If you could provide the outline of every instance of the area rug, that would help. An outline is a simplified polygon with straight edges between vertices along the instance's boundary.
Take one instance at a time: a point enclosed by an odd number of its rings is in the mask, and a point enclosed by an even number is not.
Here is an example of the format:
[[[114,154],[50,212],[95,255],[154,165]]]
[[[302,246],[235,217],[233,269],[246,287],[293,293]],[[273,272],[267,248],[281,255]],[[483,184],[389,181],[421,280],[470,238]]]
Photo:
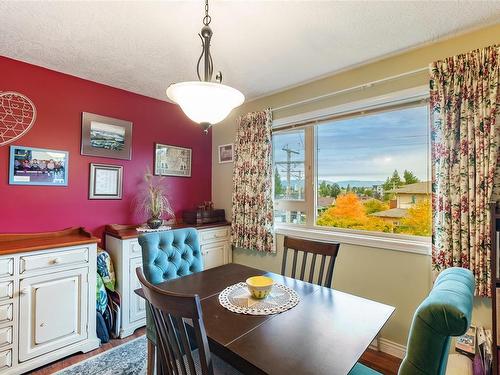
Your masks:
[[[147,347],[146,335],[135,339],[99,354],[79,363],[75,364],[55,373],[57,375],[90,375],[146,375],[146,369]]]

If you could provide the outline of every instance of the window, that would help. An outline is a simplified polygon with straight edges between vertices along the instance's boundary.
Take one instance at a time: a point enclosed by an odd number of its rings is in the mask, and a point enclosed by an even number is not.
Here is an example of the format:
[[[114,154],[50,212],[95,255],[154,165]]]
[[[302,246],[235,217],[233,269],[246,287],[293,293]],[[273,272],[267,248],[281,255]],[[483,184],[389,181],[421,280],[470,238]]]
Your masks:
[[[339,119],[320,122],[310,126],[289,131],[276,131],[273,137],[274,154],[276,223],[299,224],[326,229],[347,230],[417,236],[431,236],[431,219],[429,159],[428,108],[426,103],[416,102],[385,110],[371,111],[366,114],[360,113]]]

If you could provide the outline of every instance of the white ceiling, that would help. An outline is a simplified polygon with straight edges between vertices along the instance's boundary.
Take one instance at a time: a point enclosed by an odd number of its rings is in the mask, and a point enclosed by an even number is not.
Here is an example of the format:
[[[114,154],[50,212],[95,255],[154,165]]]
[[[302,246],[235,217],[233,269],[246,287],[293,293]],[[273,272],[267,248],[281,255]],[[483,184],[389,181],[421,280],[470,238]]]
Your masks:
[[[223,72],[224,82],[239,89],[250,99],[325,75],[357,64],[483,25],[500,22],[500,2],[456,1],[443,2],[391,1],[325,1],[220,1],[211,1],[212,28],[214,32],[212,47],[215,69]],[[165,90],[169,83],[196,79],[195,65],[201,49],[198,36],[203,12],[203,1],[163,1],[25,2],[0,0],[0,54],[166,101]]]

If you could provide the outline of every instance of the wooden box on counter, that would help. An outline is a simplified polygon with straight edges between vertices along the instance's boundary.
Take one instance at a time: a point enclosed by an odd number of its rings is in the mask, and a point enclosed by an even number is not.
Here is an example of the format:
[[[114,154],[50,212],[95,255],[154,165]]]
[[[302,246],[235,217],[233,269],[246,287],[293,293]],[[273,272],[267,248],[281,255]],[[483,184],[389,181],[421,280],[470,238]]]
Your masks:
[[[184,223],[189,224],[196,225],[212,223],[223,222],[225,221],[225,209],[212,209],[208,210],[198,209],[196,210],[189,210],[183,212],[183,219]]]

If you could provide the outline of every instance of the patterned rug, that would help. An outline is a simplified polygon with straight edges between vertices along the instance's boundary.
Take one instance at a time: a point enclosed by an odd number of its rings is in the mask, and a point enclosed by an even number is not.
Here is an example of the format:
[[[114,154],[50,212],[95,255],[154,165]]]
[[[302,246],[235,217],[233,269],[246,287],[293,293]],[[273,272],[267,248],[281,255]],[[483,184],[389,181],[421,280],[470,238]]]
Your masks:
[[[146,375],[147,345],[146,336],[142,336],[138,338],[116,347],[57,372],[54,374],[61,375],[87,375],[91,374],[100,375]]]

